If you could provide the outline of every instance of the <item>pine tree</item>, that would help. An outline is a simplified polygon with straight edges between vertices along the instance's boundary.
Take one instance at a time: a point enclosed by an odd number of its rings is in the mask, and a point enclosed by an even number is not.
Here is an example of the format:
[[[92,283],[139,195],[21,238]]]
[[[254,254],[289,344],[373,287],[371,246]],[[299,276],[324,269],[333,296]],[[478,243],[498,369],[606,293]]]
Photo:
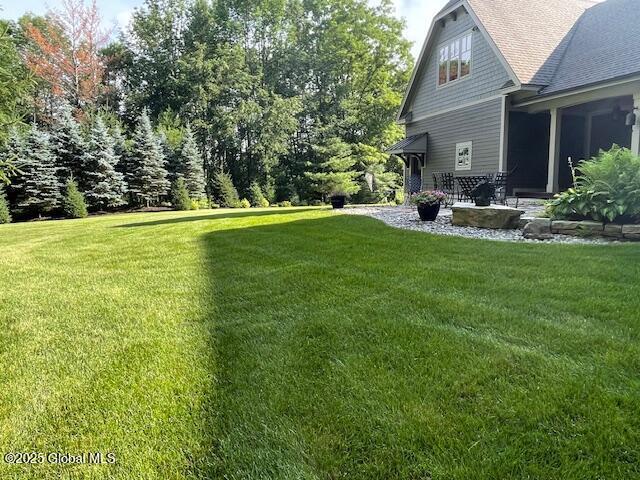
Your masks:
[[[87,217],[88,214],[86,205],[83,194],[79,191],[76,182],[71,178],[69,178],[66,183],[65,194],[63,200],[63,212],[66,218],[82,218]]]
[[[39,130],[37,126],[33,125],[25,140],[21,155],[17,161],[21,173],[16,178],[12,185],[12,189],[16,194],[16,205],[26,213],[41,214],[50,212],[59,206],[61,198],[60,189],[55,158],[51,151],[49,135]]]
[[[184,138],[181,150],[181,168],[180,172],[184,178],[189,195],[193,199],[200,199],[205,197],[205,178],[203,168],[203,159],[197,146],[194,134],[189,125],[184,129]]]
[[[78,181],[81,187],[84,187],[84,176],[82,155],[83,155],[85,147],[79,123],[74,119],[72,108],[68,102],[62,102],[56,109],[54,113],[50,139],[52,152],[56,158],[58,169],[58,176],[61,183],[65,182],[67,178],[72,177]]]
[[[249,193],[250,193],[250,201],[252,206],[257,207],[269,207],[269,201],[265,197],[258,183],[254,181],[251,185]]]
[[[238,193],[229,174],[218,172],[214,178],[215,197],[219,205],[223,207],[238,208],[240,201]]]
[[[186,183],[183,178],[179,178],[174,181],[172,188],[172,203],[176,210],[191,210],[191,200],[189,196],[189,193],[186,187]]]
[[[4,189],[1,185],[0,188],[0,224],[10,223],[12,219],[10,213]]]
[[[115,171],[119,159],[115,156],[113,138],[109,133],[101,117],[97,117],[91,129],[83,160],[83,164],[85,172],[85,194],[88,204],[93,208],[100,209],[117,207],[125,203],[123,198],[126,188],[122,173]]]
[[[137,202],[144,203],[148,206],[151,202],[157,202],[159,198],[167,194],[170,184],[167,178],[167,171],[164,166],[164,158],[161,147],[151,125],[146,109],[139,117],[138,124],[134,133],[133,144],[131,155],[131,169],[128,173],[127,180],[130,191]]]
[[[0,184],[2,183],[9,184],[11,181],[11,177],[17,174],[18,164],[20,159],[23,158],[24,148],[24,138],[16,128],[12,127],[9,132],[8,140],[1,153],[0,160]]]

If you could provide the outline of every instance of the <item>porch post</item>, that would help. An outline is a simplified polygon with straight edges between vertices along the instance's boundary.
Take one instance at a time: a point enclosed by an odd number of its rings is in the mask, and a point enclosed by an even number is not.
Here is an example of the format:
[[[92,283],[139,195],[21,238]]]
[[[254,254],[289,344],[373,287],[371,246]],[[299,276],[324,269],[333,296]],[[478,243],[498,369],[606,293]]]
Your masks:
[[[552,193],[559,191],[559,165],[560,147],[562,118],[562,110],[558,108],[552,108],[550,111],[551,116],[550,127],[549,152],[547,192]]]
[[[640,91],[634,95],[634,112],[636,115],[636,122],[632,129],[632,137],[631,148],[632,152],[636,155],[640,155]]]
[[[502,95],[501,118],[501,125],[499,153],[499,163],[498,170],[505,173],[508,169],[508,158],[507,160],[508,151],[509,118],[509,100],[507,95]]]

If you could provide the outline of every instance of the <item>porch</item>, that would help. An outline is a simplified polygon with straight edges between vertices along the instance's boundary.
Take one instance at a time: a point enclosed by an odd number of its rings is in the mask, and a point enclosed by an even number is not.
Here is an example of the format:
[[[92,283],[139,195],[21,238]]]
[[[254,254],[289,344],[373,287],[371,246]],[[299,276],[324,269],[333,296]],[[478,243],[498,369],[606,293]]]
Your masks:
[[[640,156],[640,85],[628,85],[621,89],[604,89],[586,94],[571,95],[555,99],[516,102],[508,112],[508,120],[505,125],[508,141],[505,171],[510,171],[508,189],[510,195],[517,194],[522,195],[527,192],[545,192],[552,193],[565,190],[572,185],[572,176],[568,159],[571,158],[574,165],[583,159],[591,158],[601,150],[608,150],[615,144],[632,150]],[[614,95],[619,92],[627,94]]]

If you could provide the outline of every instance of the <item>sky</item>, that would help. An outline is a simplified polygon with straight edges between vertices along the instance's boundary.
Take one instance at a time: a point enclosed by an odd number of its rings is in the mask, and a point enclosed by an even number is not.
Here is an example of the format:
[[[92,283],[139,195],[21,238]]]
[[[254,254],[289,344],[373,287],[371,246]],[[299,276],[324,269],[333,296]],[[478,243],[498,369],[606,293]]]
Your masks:
[[[396,16],[405,18],[406,22],[405,37],[413,42],[412,53],[416,59],[426,35],[433,16],[443,7],[447,0],[392,0],[395,6]],[[97,0],[97,4],[104,18],[105,26],[122,28],[127,25],[134,8],[141,6],[144,0]],[[0,17],[14,20],[29,11],[35,14],[44,14],[48,9],[58,7],[58,2],[54,1],[32,0],[0,0]],[[370,0],[372,4],[377,0]]]

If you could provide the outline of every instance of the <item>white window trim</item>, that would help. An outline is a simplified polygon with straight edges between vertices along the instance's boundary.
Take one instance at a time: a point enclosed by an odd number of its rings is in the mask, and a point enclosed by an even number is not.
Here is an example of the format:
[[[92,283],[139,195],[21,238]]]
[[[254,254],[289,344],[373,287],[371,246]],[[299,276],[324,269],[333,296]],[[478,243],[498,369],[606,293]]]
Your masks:
[[[470,171],[472,168],[473,148],[473,144],[472,140],[467,142],[456,143],[455,160],[455,171]],[[469,148],[469,156],[468,165],[464,165],[460,166],[459,163],[459,151],[465,148]]]
[[[474,30],[470,29],[462,34],[438,45],[436,49],[436,56],[437,60],[436,71],[436,88],[439,89],[458,84],[458,83],[473,77],[474,63],[473,53],[474,51]],[[460,41],[468,35],[471,35],[471,40],[470,59],[471,65],[469,74],[463,77],[458,76],[456,80],[451,81],[449,78],[450,68],[449,61],[447,61],[447,81],[443,84],[439,84],[440,60],[440,53],[443,47],[447,47],[449,51],[448,55],[450,56],[450,47],[453,42]],[[461,47],[458,57],[459,61],[458,74],[461,70],[460,58],[462,54],[462,48]]]

